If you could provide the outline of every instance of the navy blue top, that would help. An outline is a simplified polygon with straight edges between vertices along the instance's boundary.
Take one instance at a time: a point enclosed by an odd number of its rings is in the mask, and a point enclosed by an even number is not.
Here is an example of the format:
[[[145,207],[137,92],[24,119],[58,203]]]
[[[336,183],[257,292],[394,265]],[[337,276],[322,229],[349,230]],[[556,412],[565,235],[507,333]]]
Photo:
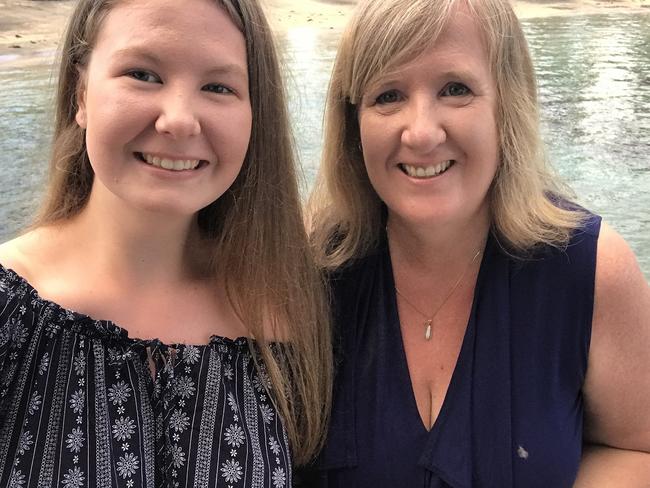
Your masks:
[[[335,321],[338,331],[340,358],[329,437],[316,469],[308,477],[308,486],[333,487],[450,487],[457,488],[498,487],[572,487],[581,456],[583,413],[582,387],[586,372],[593,308],[596,248],[601,218],[591,215],[584,228],[575,233],[567,250],[544,248],[527,260],[517,260],[504,253],[492,235],[488,239],[476,285],[471,313],[459,356],[440,414],[429,432],[422,423],[414,397],[400,331],[391,262],[385,236],[375,253],[353,263],[332,277]]]

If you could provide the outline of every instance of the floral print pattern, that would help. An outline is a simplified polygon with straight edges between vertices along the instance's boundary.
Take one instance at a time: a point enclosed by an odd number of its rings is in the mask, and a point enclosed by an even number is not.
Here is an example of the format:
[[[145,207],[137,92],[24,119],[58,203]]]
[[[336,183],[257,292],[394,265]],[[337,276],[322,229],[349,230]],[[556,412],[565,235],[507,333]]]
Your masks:
[[[256,368],[246,339],[213,338],[208,345],[165,345],[156,340],[130,339],[125,330],[110,322],[94,320],[41,298],[29,284],[13,272],[0,266],[0,486],[14,488],[54,487],[59,488],[155,488],[160,487],[287,488],[291,486],[291,459],[286,432],[271,399],[271,384],[266,370]]]

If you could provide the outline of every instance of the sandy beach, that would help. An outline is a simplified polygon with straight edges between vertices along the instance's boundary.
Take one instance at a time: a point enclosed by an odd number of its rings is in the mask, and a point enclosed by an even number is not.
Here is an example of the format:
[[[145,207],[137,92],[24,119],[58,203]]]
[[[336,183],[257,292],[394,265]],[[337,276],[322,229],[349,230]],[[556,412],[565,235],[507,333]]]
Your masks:
[[[267,8],[267,12],[270,20],[278,30],[282,30],[309,25],[321,28],[332,29],[343,28],[349,13],[357,2],[356,0],[263,0]],[[548,0],[526,1],[514,0],[513,5],[519,18],[545,17],[557,15],[565,15],[588,14],[622,12],[643,12],[650,13],[650,0]]]
[[[55,55],[68,17],[75,4],[74,0],[49,1],[45,0],[0,0],[0,68],[25,64],[49,62]],[[285,32],[291,29],[310,27],[317,29],[341,30],[356,2],[352,0],[262,0],[270,22],[276,31]],[[543,0],[539,1],[515,1],[514,6],[520,18],[548,16],[622,12],[650,13],[650,0]]]

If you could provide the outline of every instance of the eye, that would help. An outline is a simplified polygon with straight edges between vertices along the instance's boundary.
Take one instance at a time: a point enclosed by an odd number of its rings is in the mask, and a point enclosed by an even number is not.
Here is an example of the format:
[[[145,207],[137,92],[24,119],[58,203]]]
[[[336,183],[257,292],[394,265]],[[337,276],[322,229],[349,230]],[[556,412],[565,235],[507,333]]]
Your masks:
[[[376,97],[375,102],[380,105],[384,105],[399,102],[402,98],[400,94],[397,90],[390,90],[380,94],[380,95]]]
[[[127,73],[127,75],[139,81],[151,83],[159,83],[161,82],[160,78],[156,75],[147,71],[143,70],[132,70]]]
[[[441,92],[441,96],[458,97],[469,95],[471,91],[467,86],[462,83],[456,82],[451,82],[446,85]]]
[[[224,85],[220,84],[208,84],[203,87],[202,90],[217,94],[230,94],[234,93],[234,91]]]

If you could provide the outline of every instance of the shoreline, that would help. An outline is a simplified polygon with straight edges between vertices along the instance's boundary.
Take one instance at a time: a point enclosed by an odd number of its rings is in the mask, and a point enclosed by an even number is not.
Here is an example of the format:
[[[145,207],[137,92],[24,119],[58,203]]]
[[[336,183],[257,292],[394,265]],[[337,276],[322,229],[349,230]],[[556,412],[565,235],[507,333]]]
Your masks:
[[[42,0],[0,0],[0,9],[3,13],[0,23],[0,69],[14,68],[26,65],[51,63],[57,53],[67,20],[75,5],[75,0],[46,1]],[[343,28],[357,0],[261,0],[272,28],[277,33],[282,34],[294,29],[331,30],[339,33]],[[621,13],[650,13],[650,0],[544,0],[539,2],[516,0],[512,3],[516,12],[520,19],[539,17]]]

